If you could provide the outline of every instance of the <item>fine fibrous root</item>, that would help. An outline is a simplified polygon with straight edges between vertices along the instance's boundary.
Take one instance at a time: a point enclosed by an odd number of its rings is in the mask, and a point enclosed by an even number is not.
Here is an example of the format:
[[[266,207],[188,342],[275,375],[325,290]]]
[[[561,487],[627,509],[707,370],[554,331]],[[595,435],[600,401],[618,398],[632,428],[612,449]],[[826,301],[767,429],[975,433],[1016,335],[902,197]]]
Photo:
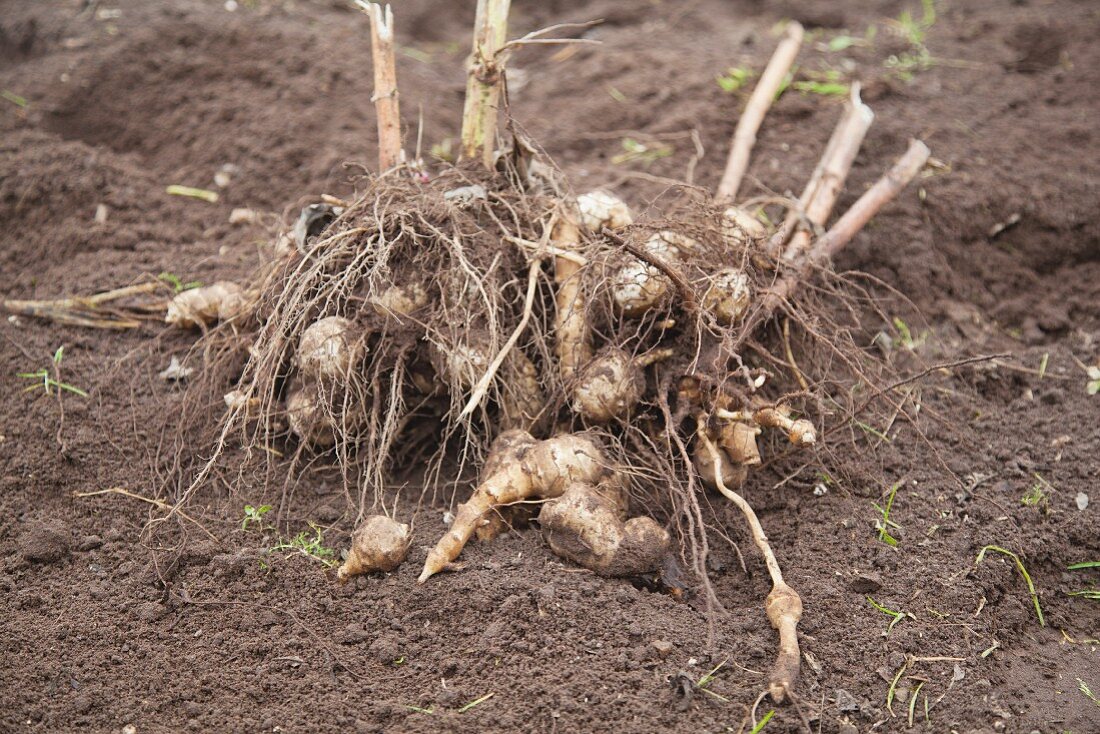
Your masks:
[[[397,568],[404,560],[408,552],[411,541],[410,526],[396,521],[384,515],[374,515],[366,518],[352,534],[352,544],[343,563],[337,570],[337,578],[342,584],[354,576],[377,572],[389,572]]]
[[[793,689],[799,677],[800,655],[797,634],[797,625],[803,612],[801,598],[784,580],[776,558],[764,531],[751,505],[738,493],[725,485],[719,472],[716,476],[716,489],[740,509],[750,528],[754,542],[763,556],[773,585],[765,603],[766,615],[780,637],[779,649],[776,661],[769,675],[768,691],[775,703],[781,703]],[[721,458],[718,449],[702,428],[697,434],[714,464],[720,464]]]
[[[569,484],[576,482],[595,484],[609,472],[602,450],[594,439],[581,435],[564,435],[538,442],[526,432],[515,430],[505,432],[495,441],[486,464],[482,481],[468,501],[460,506],[449,529],[430,552],[418,581],[422,583],[443,569],[457,557],[486,514],[493,508],[535,498],[559,497]]]

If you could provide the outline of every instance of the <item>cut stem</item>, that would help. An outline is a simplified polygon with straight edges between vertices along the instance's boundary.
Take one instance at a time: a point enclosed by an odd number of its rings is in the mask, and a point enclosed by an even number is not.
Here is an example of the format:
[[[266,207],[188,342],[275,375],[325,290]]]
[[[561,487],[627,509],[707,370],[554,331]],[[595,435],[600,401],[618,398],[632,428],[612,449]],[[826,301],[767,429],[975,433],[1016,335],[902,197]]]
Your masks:
[[[800,202],[806,221],[815,231],[824,226],[833,209],[864,138],[874,118],[872,110],[859,99],[859,84],[853,84],[851,100]],[[804,228],[795,232],[784,254],[785,259],[792,260],[809,247],[813,234]]]
[[[468,70],[468,76],[462,128],[462,157],[468,159],[479,159],[488,170],[493,168],[499,104],[503,83],[503,59],[498,53],[505,45],[510,0],[478,0],[472,54]]]
[[[370,22],[372,60],[374,72],[374,89],[372,100],[376,107],[379,145],[378,156],[380,174],[404,162],[404,153],[402,149],[397,82],[396,78],[393,21],[392,8],[387,4],[383,10],[381,5],[358,0],[357,4],[367,12]]]
[[[759,129],[798,53],[803,39],[803,26],[793,20],[787,27],[784,37],[779,43],[755,88],[738,122],[732,139],[731,148],[724,173],[717,190],[717,200],[734,200],[746,171]]]
[[[776,661],[769,675],[768,691],[774,701],[781,703],[793,689],[799,677],[800,655],[797,634],[797,626],[802,614],[802,603],[798,594],[785,583],[777,560],[755,512],[751,506],[740,494],[726,487],[720,472],[715,472],[715,484],[720,493],[735,504],[741,511],[749,525],[754,542],[763,555],[773,586],[766,600],[766,613],[769,621],[779,634],[779,648]],[[716,466],[720,465],[721,458],[717,448],[704,429],[705,420],[700,419],[698,437]]]
[[[916,176],[927,162],[930,156],[930,150],[922,141],[912,140],[906,152],[893,167],[854,203],[814,245],[811,259],[816,263],[832,257],[847,245],[851,240],[881,208],[894,199]]]

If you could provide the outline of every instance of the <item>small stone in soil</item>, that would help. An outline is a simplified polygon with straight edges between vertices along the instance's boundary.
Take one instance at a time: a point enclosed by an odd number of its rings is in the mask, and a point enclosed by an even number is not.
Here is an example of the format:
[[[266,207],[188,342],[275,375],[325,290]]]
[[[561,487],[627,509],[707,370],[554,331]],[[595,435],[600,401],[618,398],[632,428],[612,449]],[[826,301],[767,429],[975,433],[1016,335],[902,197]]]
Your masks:
[[[654,640],[651,644],[653,647],[661,657],[666,657],[674,648],[674,644],[666,640]]]

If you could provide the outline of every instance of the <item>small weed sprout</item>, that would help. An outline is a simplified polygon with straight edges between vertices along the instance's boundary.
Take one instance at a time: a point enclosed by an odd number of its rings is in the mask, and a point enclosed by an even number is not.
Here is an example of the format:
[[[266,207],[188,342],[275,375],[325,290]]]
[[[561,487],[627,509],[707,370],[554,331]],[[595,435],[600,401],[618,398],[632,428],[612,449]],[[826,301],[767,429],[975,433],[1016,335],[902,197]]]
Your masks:
[[[725,73],[716,77],[716,82],[722,90],[728,93],[736,92],[744,86],[746,82],[754,76],[752,70],[742,67],[729,67]]]
[[[907,10],[902,12],[897,19],[888,21],[903,39],[909,43],[910,50],[899,54],[891,55],[885,62],[885,67],[903,81],[911,81],[915,72],[929,69],[935,62],[924,42],[928,32],[936,22],[935,0],[922,0],[922,17],[918,20]]]
[[[244,516],[241,527],[242,530],[247,530],[250,524],[254,523],[262,525],[262,519],[265,514],[272,510],[272,505],[262,505],[258,507],[251,505],[244,505]]]
[[[913,352],[920,348],[927,340],[930,332],[926,331],[921,332],[919,336],[915,336],[907,323],[899,317],[893,317],[892,322],[897,334],[892,340],[892,344],[894,348],[904,348],[909,351]]]
[[[895,626],[907,617],[914,619],[916,618],[909,612],[892,610],[876,602],[872,597],[868,595],[867,600],[875,609],[892,618],[884,634],[887,638]]]
[[[709,684],[715,680],[717,672],[728,662],[724,660],[712,669],[703,675],[696,683],[696,688],[701,691],[715,698],[728,703],[729,699],[708,689]]]
[[[16,373],[17,377],[24,379],[30,379],[36,382],[24,388],[23,392],[30,392],[40,388],[47,393],[56,393],[59,398],[62,390],[87,398],[89,394],[84,390],[59,380],[60,368],[64,353],[64,347],[62,344],[55,352],[52,358],[53,368],[45,367],[33,372]]]
[[[1094,583],[1091,588],[1066,593],[1071,596],[1080,597],[1091,600],[1100,601],[1100,588],[1096,588]],[[1100,561],[1089,561],[1069,565],[1066,570],[1083,570],[1096,569],[1100,570]]]
[[[1089,396],[1096,395],[1100,390],[1100,366],[1094,366],[1086,367],[1086,373],[1088,377],[1088,381],[1086,384],[1086,391]]]
[[[900,525],[890,519],[890,514],[898,489],[902,486],[903,481],[898,481],[889,490],[884,507],[873,501],[872,504],[882,517],[875,522],[875,526],[879,533],[879,540],[893,547],[897,547],[898,541],[889,532],[889,528],[900,529]]]
[[[1080,692],[1093,702],[1095,705],[1100,706],[1100,701],[1087,684],[1080,677],[1076,678]]]
[[[464,713],[493,697],[496,693],[491,692],[474,700],[464,705],[457,710],[458,713]]]
[[[768,711],[758,723],[754,726],[750,732],[750,734],[760,734],[764,729],[775,713],[774,709]]]
[[[1040,474],[1034,472],[1035,482],[1021,499],[1021,504],[1030,507],[1040,506],[1045,510],[1049,510],[1049,503],[1047,491],[1043,490],[1054,490],[1048,481],[1043,478]]]
[[[308,531],[301,531],[293,539],[281,541],[270,550],[274,551],[288,551],[301,554],[330,568],[336,566],[336,554],[334,550],[323,545],[323,530],[310,520],[309,525],[313,532],[312,537]]]
[[[195,289],[202,286],[201,281],[193,281],[185,282],[178,276],[170,272],[164,271],[157,276],[158,280],[166,284],[177,294],[187,290]]]
[[[1045,620],[1040,605],[1037,593],[1031,577],[1017,554],[1000,546],[994,545],[986,545],[980,551],[975,561],[975,565],[980,564],[983,560],[987,551],[993,551],[1011,558],[1014,562],[1021,575],[1024,579],[1028,588],[1041,627],[1045,627]]]

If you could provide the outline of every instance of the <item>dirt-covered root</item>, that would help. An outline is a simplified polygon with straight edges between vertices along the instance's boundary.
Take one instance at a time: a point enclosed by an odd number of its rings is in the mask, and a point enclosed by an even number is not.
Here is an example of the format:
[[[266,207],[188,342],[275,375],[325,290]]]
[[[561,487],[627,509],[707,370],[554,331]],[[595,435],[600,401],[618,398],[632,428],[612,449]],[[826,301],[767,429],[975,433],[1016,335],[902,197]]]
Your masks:
[[[783,702],[796,685],[800,674],[800,653],[797,635],[797,625],[801,618],[803,609],[801,599],[797,593],[783,582],[775,584],[766,601],[766,613],[770,622],[779,634],[779,646],[776,661],[769,675],[768,688],[770,697],[777,703]]]
[[[481,483],[467,502],[460,505],[451,526],[430,552],[418,581],[422,583],[456,559],[485,516],[494,508],[539,497],[544,498],[559,496],[573,482],[597,483],[610,472],[603,450],[595,440],[587,436],[570,434],[539,441],[523,431],[514,430],[503,433],[492,445]]]
[[[351,547],[344,562],[337,570],[337,579],[342,583],[357,575],[378,572],[388,572],[397,568],[407,555],[411,540],[410,526],[396,521],[384,515],[374,515],[366,518],[353,533]]]
[[[623,509],[614,499],[589,483],[577,483],[569,486],[561,496],[544,504],[538,516],[544,539],[555,554],[605,576],[632,576],[660,571],[670,551],[671,541],[669,533],[651,518],[643,516],[622,520]]]

